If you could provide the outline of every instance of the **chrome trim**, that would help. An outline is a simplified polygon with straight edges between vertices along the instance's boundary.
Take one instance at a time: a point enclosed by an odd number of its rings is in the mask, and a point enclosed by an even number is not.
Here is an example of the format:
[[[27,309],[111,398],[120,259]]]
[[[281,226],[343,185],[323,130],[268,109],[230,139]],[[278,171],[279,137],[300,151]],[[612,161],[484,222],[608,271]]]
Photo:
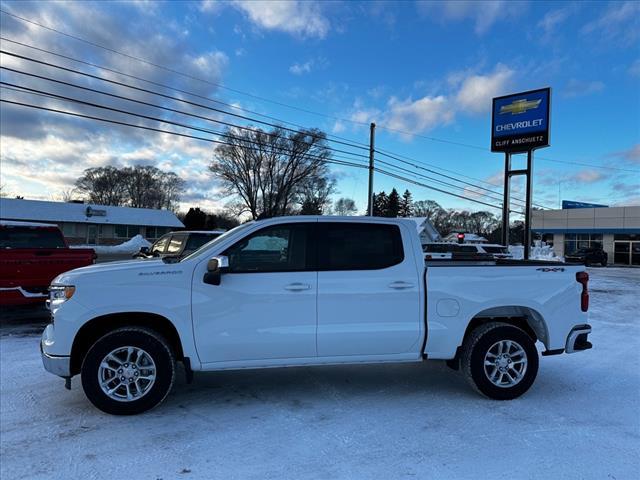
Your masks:
[[[576,353],[575,347],[575,343],[578,336],[582,334],[590,334],[592,330],[590,326],[582,326],[575,328],[568,334],[566,345],[565,351],[567,354]],[[577,351],[582,351],[581,349]]]
[[[65,378],[71,376],[70,371],[70,356],[55,356],[49,355],[43,350],[42,341],[40,344],[41,356],[43,364],[45,370],[55,375]]]
[[[20,293],[26,298],[43,298],[48,297],[48,294],[31,293],[25,290],[21,287],[12,287],[6,288],[4,287],[0,287],[0,291],[12,291],[16,290]]]

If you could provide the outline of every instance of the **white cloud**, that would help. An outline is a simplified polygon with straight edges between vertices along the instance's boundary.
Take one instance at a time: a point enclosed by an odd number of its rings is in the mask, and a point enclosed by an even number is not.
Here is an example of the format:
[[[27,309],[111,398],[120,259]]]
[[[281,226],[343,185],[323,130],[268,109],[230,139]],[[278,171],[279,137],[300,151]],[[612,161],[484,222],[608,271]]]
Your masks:
[[[623,2],[612,2],[604,13],[600,13],[596,19],[583,26],[581,32],[586,35],[599,35],[602,39],[620,44],[631,45],[638,41],[640,37],[640,2],[634,1]]]
[[[472,75],[464,79],[456,96],[456,101],[460,109],[473,113],[480,113],[490,110],[491,104],[491,98],[508,93],[507,90],[514,75],[514,71],[499,63],[493,73],[485,75]]]
[[[640,143],[631,147],[630,149],[613,153],[609,156],[620,158],[624,160],[628,161],[632,163],[640,164]]]
[[[509,22],[510,19],[523,13],[526,9],[521,2],[511,2],[504,0],[481,1],[477,0],[437,1],[417,1],[416,5],[419,13],[423,15],[434,19],[441,22],[471,20],[474,22],[474,30],[476,34],[481,35],[485,33],[496,23],[500,21]]]
[[[329,63],[324,57],[317,57],[319,58],[310,59],[306,61],[292,64],[289,68],[289,72],[295,75],[302,75],[310,73],[313,70],[323,69],[327,67]]]
[[[538,23],[537,26],[543,42],[550,42],[557,36],[556,32],[559,26],[565,22],[578,9],[577,4],[572,3],[568,5],[558,9],[548,11]]]
[[[311,1],[299,1],[295,0],[287,1],[281,0],[264,2],[245,0],[235,0],[233,5],[245,13],[250,21],[262,29],[280,31],[303,37],[325,38],[330,28],[330,23],[321,10],[319,3]]]
[[[391,129],[411,132],[420,131],[427,131],[432,129],[437,126],[450,123],[454,117],[454,113],[449,102],[445,96],[440,95],[433,97],[426,96],[415,101],[410,99],[400,101],[393,96],[389,101],[388,106],[388,111],[384,124]]]
[[[631,76],[636,78],[640,78],[640,59],[636,59],[631,65],[628,70],[628,72]]]
[[[577,183],[585,183],[589,184],[604,180],[610,177],[610,175],[594,169],[584,169],[570,176],[567,180],[576,182]]]
[[[605,87],[604,83],[600,81],[583,81],[575,79],[570,79],[565,88],[563,92],[563,95],[568,98],[571,98],[588,95],[602,91]]]

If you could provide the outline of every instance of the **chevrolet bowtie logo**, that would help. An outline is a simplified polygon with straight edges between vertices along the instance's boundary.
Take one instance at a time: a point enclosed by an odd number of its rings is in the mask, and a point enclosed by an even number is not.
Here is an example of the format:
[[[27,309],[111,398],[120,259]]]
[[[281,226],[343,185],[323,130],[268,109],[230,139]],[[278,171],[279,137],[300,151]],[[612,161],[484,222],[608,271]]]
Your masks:
[[[505,105],[500,108],[500,114],[510,113],[514,115],[524,113],[528,110],[537,108],[541,104],[541,99],[530,101],[523,99],[518,100],[514,100],[511,104]]]

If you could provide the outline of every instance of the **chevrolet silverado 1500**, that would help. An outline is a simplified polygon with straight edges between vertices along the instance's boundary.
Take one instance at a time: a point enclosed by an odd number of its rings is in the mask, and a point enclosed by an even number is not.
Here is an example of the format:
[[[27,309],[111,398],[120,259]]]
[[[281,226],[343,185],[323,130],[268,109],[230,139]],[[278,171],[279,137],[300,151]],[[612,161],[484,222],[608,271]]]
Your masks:
[[[570,353],[590,348],[588,317],[588,276],[583,267],[546,262],[502,260],[466,261],[425,261],[414,224],[402,219],[296,216],[247,223],[228,232],[183,259],[118,262],[81,268],[59,275],[52,284],[50,304],[52,320],[43,333],[41,348],[45,369],[68,380],[79,373],[86,396],[98,409],[115,414],[141,413],[161,403],[174,383],[176,360],[184,363],[189,381],[193,371],[336,364],[446,360],[450,367],[460,370],[481,394],[499,400],[513,399],[528,391],[537,374],[539,357],[535,342],[540,342],[543,355]]]

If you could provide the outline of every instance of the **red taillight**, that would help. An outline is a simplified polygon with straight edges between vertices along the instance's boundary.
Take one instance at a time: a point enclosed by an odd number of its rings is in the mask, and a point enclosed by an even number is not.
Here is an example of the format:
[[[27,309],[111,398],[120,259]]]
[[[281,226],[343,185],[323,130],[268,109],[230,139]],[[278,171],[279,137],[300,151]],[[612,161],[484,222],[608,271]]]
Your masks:
[[[581,300],[581,309],[583,312],[587,312],[589,307],[589,298],[588,285],[589,277],[588,273],[583,271],[576,273],[576,281],[582,285]]]
[[[432,256],[428,254],[426,255],[425,256],[425,260],[433,259],[432,258]]]

